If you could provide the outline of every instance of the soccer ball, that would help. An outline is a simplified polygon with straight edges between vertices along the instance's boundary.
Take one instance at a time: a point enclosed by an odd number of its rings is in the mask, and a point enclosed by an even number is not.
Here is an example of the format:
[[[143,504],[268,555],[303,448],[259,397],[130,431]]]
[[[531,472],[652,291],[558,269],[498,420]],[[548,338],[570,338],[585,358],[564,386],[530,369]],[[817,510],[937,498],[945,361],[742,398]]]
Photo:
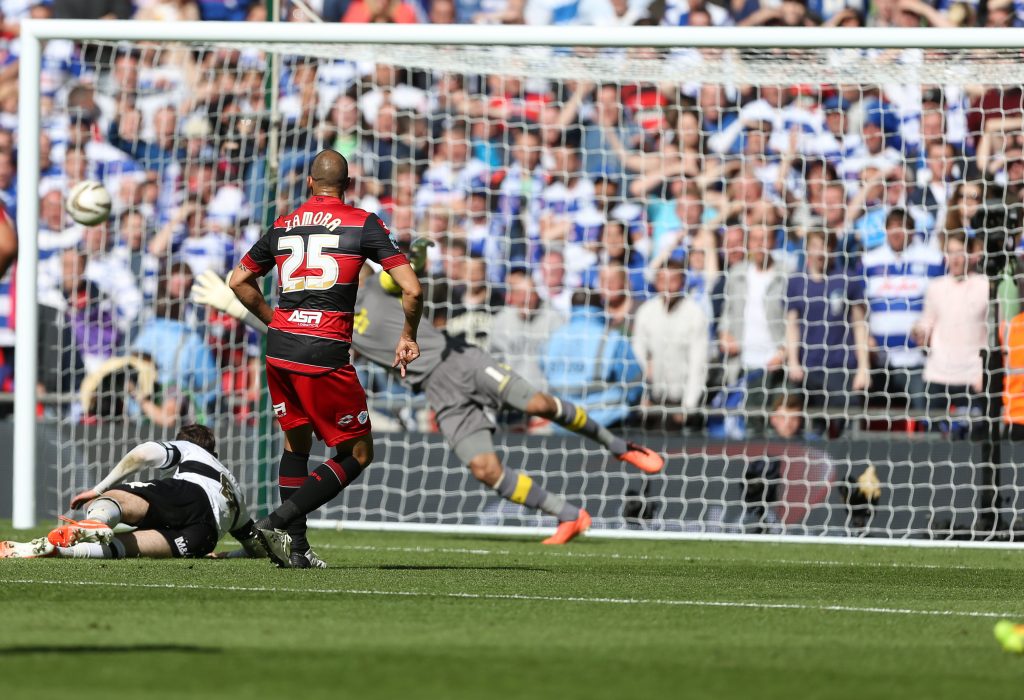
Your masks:
[[[73,220],[82,225],[89,226],[100,224],[108,219],[111,211],[111,198],[105,187],[99,182],[92,180],[86,180],[72,187],[65,201],[65,208]]]

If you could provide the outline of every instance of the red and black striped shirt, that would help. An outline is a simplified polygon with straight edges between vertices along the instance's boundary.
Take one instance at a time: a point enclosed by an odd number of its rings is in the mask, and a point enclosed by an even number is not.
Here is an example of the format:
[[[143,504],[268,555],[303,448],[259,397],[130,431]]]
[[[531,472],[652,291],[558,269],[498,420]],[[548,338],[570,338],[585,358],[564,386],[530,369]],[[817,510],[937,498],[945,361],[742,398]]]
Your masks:
[[[377,215],[345,204],[341,199],[325,196],[313,196],[293,212],[276,220],[271,230],[258,241],[241,260],[241,265],[261,277],[277,266],[281,296],[267,335],[267,362],[282,369],[309,374],[321,374],[348,365],[354,308],[360,269],[367,258],[389,270],[409,262],[391,238],[388,230]]]

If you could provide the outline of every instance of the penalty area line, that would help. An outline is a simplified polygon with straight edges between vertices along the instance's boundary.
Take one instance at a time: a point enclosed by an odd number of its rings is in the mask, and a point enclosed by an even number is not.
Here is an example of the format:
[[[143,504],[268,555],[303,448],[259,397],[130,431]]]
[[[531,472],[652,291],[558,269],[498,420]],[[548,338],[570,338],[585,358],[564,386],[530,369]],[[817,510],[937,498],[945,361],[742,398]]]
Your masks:
[[[647,606],[711,608],[739,608],[757,610],[787,610],[942,617],[995,618],[1018,618],[1022,613],[1004,612],[913,609],[909,608],[867,607],[843,605],[819,605],[795,603],[769,603],[734,601],[568,596],[552,596],[516,594],[457,592],[437,592],[402,590],[345,589],[339,588],[305,588],[213,585],[78,581],[64,581],[40,579],[0,579],[0,584],[22,585],[86,586],[173,590],[205,590],[254,593],[288,593],[362,596],[535,602],[574,603],[626,606],[632,605]]]

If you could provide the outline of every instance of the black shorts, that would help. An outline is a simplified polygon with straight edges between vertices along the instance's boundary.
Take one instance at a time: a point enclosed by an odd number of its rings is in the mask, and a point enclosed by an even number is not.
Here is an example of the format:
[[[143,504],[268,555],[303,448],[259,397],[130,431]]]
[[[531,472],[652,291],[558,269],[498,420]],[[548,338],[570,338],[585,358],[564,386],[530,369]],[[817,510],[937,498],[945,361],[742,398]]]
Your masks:
[[[150,505],[147,514],[136,526],[138,530],[153,530],[158,532],[168,541],[173,557],[202,557],[215,549],[219,536],[215,518],[205,491],[194,483],[180,479],[164,479],[146,483],[120,485],[112,489],[127,492],[143,498]]]

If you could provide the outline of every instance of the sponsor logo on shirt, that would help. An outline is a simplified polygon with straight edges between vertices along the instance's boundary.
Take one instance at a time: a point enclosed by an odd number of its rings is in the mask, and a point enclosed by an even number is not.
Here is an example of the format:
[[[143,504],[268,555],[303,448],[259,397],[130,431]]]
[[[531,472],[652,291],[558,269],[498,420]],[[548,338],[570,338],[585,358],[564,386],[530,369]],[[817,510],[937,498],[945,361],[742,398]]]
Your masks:
[[[358,414],[357,419],[360,425],[365,425],[368,420],[368,411],[362,411]]]
[[[276,417],[282,417],[286,415],[286,404],[283,402],[277,404],[273,404],[273,410]]]
[[[323,312],[297,309],[288,318],[288,322],[298,325],[309,327],[319,326],[323,318]]]

